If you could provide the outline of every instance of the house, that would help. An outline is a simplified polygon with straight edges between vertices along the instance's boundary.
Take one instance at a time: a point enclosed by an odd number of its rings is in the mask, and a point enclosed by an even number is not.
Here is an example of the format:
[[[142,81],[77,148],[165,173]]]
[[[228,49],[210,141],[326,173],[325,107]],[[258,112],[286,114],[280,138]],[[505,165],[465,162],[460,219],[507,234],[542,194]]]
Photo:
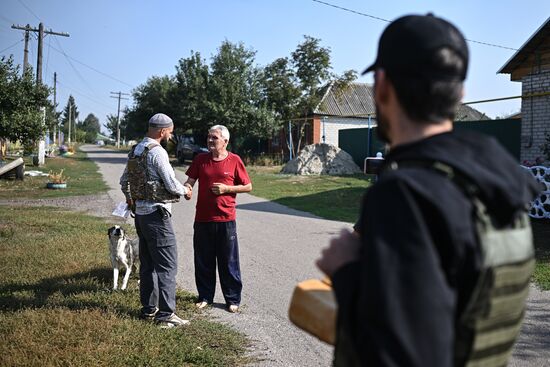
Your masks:
[[[314,110],[310,119],[311,125],[306,131],[306,144],[319,143],[323,142],[335,145],[340,147],[339,136],[339,131],[343,129],[366,128],[373,128],[377,126],[376,113],[374,101],[373,87],[371,84],[354,82],[346,89],[340,91],[336,91],[333,85],[329,85],[320,102]],[[487,116],[479,111],[467,105],[461,105],[456,114],[456,121],[469,121],[490,120]]]
[[[545,134],[550,132],[550,17],[521,47],[504,65],[497,73],[510,74],[511,81],[522,82],[521,128],[521,141],[520,160],[532,162],[543,155],[541,148],[545,142]]]

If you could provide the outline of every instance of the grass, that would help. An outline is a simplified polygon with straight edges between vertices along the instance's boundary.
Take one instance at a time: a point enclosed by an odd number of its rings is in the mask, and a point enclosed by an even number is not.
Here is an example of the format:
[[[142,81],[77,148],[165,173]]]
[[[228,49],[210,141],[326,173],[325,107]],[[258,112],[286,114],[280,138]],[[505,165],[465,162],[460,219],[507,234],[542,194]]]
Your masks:
[[[546,290],[550,290],[550,220],[546,219],[531,219],[535,243],[537,263],[534,275],[534,279],[541,289]]]
[[[66,189],[55,190],[45,188],[49,177],[35,177],[25,176],[24,181],[8,180],[0,180],[0,199],[8,199],[23,198],[34,199],[93,194],[107,191],[108,188],[97,169],[97,165],[86,157],[85,153],[78,151],[75,155],[68,157],[64,157],[46,158],[46,165],[39,167],[35,167],[31,165],[30,157],[25,157],[26,170],[37,170],[45,173],[54,172],[59,172],[62,168],[64,176],[69,176]]]
[[[247,168],[253,184],[253,195],[259,196],[295,209],[301,210],[315,214],[323,218],[353,223],[357,220],[360,204],[365,190],[372,182],[372,176],[359,175],[349,176],[306,176],[277,174],[281,170],[281,166],[269,167],[252,166]],[[533,219],[532,223],[536,252],[537,263],[533,279],[541,289],[550,291],[550,220],[544,219]]]
[[[253,184],[253,190],[252,194],[290,207],[308,212],[327,219],[336,220],[354,223],[358,217],[361,199],[366,189],[372,182],[372,176],[366,176],[362,174],[350,176],[331,176],[327,175],[309,176],[279,174],[281,166],[269,167],[254,166],[247,169]]]
[[[195,311],[193,294],[178,291],[177,297],[178,315],[192,320],[190,325],[183,329],[161,329],[156,325],[138,320],[140,306],[137,279],[131,277],[128,291],[110,291],[112,279],[105,234],[108,225],[98,218],[47,207],[16,207],[2,206],[0,212],[0,266],[2,273],[0,280],[0,337],[6,342],[0,343],[0,366],[190,366],[234,366],[246,363],[244,355],[247,342],[244,336],[225,326],[208,321],[200,312]]]

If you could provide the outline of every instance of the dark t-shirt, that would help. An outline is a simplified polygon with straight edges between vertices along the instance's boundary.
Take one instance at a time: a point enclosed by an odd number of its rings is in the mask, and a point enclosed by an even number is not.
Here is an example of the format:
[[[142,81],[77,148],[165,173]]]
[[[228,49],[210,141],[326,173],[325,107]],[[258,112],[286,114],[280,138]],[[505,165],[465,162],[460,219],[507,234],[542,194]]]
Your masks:
[[[195,221],[198,222],[225,222],[235,220],[236,216],[235,203],[236,205],[236,193],[217,195],[211,192],[211,188],[214,183],[220,183],[231,186],[240,185],[246,185],[251,182],[244,165],[242,161],[238,155],[228,152],[228,156],[224,159],[220,161],[213,161],[211,153],[200,154],[196,156],[186,173],[187,177],[197,180],[199,185]]]

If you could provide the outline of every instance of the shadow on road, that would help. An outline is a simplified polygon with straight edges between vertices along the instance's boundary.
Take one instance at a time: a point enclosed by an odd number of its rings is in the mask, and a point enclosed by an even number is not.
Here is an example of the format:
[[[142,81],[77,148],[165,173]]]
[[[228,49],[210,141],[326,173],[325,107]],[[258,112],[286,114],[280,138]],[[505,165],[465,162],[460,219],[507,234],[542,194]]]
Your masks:
[[[272,213],[284,215],[290,215],[303,217],[308,218],[320,218],[310,213],[304,212],[289,208],[283,205],[268,201],[263,201],[254,203],[242,204],[237,205],[237,209]]]

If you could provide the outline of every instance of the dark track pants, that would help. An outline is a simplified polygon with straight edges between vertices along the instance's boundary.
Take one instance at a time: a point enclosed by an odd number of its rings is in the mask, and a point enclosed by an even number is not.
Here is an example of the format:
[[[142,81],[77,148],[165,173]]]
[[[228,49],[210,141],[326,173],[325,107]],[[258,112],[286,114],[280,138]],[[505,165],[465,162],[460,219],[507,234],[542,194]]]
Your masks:
[[[193,239],[194,251],[195,279],[200,301],[213,302],[216,283],[216,261],[217,263],[221,288],[226,304],[231,305],[239,305],[241,301],[241,296],[242,284],[240,270],[237,234],[235,221],[227,222],[194,222],[194,235]]]
[[[152,313],[158,304],[159,311],[156,316],[159,321],[175,312],[176,304],[177,246],[170,216],[162,211],[158,210],[148,215],[135,215],[135,224],[139,239],[140,275],[140,299],[142,306],[142,313]]]

